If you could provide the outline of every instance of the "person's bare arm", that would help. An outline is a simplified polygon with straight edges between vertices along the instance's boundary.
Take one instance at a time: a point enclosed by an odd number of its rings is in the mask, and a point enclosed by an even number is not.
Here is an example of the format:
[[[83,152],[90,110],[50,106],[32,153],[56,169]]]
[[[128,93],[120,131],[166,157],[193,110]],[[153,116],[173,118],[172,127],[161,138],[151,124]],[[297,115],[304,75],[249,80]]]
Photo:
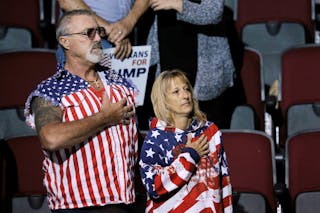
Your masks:
[[[141,16],[142,16],[147,9],[149,5],[149,0],[135,0],[134,4],[131,9],[128,15],[121,20],[117,22],[113,23],[110,24],[111,30],[109,34],[109,40],[112,42],[118,42],[125,38],[133,29],[136,24]]]
[[[35,123],[38,134],[43,147],[48,150],[52,151],[73,146],[86,140],[91,136],[102,130],[103,128],[121,123],[128,124],[130,119],[134,114],[132,106],[126,106],[126,100],[124,99],[116,103],[111,103],[108,96],[104,93],[103,102],[100,111],[93,115],[80,120],[68,122],[62,122],[62,110],[41,98],[37,97],[32,101],[32,110],[35,116]]]

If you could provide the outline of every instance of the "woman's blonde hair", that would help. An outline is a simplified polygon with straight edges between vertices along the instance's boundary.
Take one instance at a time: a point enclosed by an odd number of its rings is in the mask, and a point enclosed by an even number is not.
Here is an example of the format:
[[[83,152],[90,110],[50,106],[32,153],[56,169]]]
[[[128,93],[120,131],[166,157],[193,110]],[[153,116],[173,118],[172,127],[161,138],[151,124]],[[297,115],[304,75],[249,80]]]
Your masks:
[[[190,118],[194,118],[199,122],[207,120],[203,112],[200,111],[198,102],[193,93],[193,89],[191,84],[184,72],[178,69],[172,69],[174,70],[169,70],[161,72],[159,76],[156,79],[153,85],[151,93],[151,100],[153,105],[153,109],[155,114],[157,118],[164,121],[169,125],[173,125],[173,119],[171,114],[167,107],[166,94],[172,80],[176,78],[180,79],[187,84],[190,89],[192,99],[193,103],[193,110],[190,115]]]

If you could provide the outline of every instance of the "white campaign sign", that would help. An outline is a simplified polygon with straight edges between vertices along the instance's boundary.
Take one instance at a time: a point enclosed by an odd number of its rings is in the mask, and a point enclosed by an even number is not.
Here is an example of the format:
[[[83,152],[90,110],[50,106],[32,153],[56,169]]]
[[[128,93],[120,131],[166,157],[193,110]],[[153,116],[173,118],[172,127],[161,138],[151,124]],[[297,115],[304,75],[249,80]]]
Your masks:
[[[121,75],[125,78],[130,80],[134,85],[136,90],[135,95],[136,104],[139,106],[143,105],[144,101],[148,74],[150,61],[151,49],[151,45],[147,45],[143,46],[132,46],[132,53],[130,57],[122,61],[114,58],[114,52],[115,48],[104,49],[104,54],[107,54],[111,60],[111,69],[115,71]]]

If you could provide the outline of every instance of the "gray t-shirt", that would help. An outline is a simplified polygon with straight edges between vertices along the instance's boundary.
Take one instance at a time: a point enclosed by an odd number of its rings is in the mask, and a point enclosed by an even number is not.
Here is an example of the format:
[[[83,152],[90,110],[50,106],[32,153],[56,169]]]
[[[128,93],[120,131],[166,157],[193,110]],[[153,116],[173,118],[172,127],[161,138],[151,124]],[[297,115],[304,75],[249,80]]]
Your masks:
[[[125,17],[129,12],[134,2],[134,0],[84,0],[85,3],[99,16],[105,19],[110,22],[115,22]]]

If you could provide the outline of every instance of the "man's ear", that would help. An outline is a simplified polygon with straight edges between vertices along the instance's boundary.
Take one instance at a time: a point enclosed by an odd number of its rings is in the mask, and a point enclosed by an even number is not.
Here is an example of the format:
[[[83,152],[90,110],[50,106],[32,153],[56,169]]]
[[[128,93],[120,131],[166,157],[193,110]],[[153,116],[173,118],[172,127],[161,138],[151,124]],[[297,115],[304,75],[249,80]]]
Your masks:
[[[70,42],[69,39],[65,38],[67,37],[62,36],[59,38],[59,42],[61,46],[65,49],[69,49]]]

